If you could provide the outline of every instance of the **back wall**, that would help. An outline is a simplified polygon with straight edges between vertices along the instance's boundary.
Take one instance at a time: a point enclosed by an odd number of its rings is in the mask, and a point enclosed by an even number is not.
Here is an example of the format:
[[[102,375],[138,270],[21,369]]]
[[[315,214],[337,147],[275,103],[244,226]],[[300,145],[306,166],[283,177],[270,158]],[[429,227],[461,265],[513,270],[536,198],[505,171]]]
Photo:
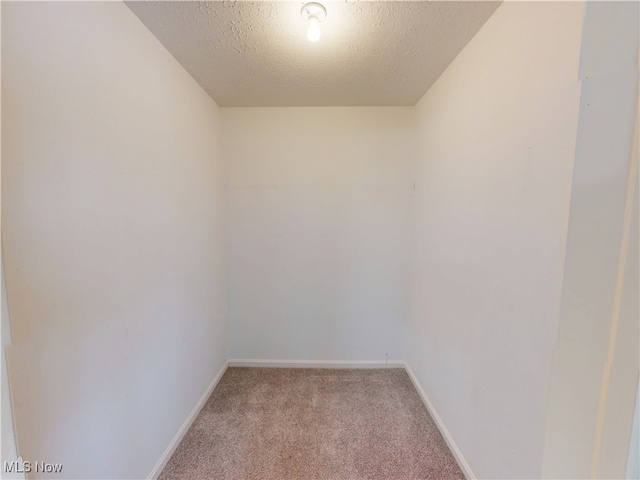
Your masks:
[[[231,359],[337,360],[351,361],[401,359],[407,306],[411,206],[415,144],[411,107],[330,107],[326,108],[222,108],[228,201],[227,232],[229,280],[229,344]]]

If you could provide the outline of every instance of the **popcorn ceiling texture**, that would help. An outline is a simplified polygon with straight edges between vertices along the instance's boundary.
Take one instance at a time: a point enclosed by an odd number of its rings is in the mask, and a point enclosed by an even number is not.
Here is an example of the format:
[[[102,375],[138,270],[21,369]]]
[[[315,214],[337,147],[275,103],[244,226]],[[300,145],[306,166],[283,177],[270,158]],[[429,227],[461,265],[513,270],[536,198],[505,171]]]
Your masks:
[[[378,369],[370,370],[324,369],[229,368],[212,394],[160,476],[160,480],[201,479],[311,480],[408,479],[463,480],[464,476],[419,397],[404,369]]]
[[[322,38],[315,44],[306,39],[307,22],[299,14],[304,2],[260,1],[218,1],[202,2],[180,1],[128,1],[127,5],[220,106],[410,106],[416,103],[498,7],[501,2],[407,1],[352,1],[346,2],[324,1],[328,16],[321,24]]]

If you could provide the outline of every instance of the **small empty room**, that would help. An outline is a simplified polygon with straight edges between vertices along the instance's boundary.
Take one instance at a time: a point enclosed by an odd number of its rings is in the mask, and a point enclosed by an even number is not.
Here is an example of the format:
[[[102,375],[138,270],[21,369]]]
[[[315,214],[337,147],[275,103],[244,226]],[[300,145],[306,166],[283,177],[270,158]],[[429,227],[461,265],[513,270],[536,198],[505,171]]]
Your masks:
[[[638,209],[639,2],[584,1],[1,1],[2,440],[1,479],[411,480],[639,478],[638,391],[640,329]]]

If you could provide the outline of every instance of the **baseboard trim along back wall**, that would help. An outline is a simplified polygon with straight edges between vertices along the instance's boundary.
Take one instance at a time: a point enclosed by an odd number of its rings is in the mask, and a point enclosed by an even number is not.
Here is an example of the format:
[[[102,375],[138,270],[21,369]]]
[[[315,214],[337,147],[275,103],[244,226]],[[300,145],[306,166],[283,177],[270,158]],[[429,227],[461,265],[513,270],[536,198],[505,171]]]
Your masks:
[[[275,368],[369,368],[373,369],[378,368],[405,368],[404,362],[395,360],[383,361],[373,360],[375,361],[361,361],[307,360],[281,360],[251,359],[230,359],[228,363],[230,367],[252,367]]]

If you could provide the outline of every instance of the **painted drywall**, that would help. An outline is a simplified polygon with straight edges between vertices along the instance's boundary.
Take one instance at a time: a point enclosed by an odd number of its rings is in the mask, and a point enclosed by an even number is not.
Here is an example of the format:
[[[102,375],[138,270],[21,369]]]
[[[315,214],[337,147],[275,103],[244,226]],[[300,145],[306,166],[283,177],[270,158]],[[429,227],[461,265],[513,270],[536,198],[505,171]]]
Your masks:
[[[623,478],[625,474],[638,375],[639,302],[638,263],[637,131],[638,79],[638,24],[639,6],[637,2],[587,2],[581,55],[580,74],[582,90],[566,252],[566,258],[557,348],[555,354],[545,449],[543,475],[552,478]],[[637,136],[634,152],[634,130]]]
[[[416,106],[421,152],[416,174],[416,212],[407,353],[407,361],[473,473],[479,478],[536,478],[540,476],[548,393],[560,304],[565,241],[580,98],[578,75],[584,6],[577,2],[504,2]]]
[[[124,4],[117,2],[2,2],[2,211],[4,263],[13,337],[8,357],[19,451],[25,460],[63,463],[62,473],[45,478],[146,478],[226,360],[225,281],[223,261],[223,175],[218,136],[219,108]]]
[[[0,393],[0,430],[1,434],[0,441],[0,451],[2,463],[0,470],[0,479],[24,479],[24,473],[18,472],[18,455],[15,437],[11,396],[5,352],[5,349],[11,345],[11,333],[9,321],[8,306],[5,284],[4,269],[3,261],[0,263],[1,285],[1,331],[0,374],[1,378]],[[14,462],[15,467],[4,469],[5,462]]]
[[[229,346],[231,359],[372,361],[399,360],[403,358],[409,272],[409,249],[412,211],[413,173],[416,149],[412,108],[234,108],[222,109],[227,187],[227,218],[229,285]]]
[[[625,479],[640,479],[640,382],[636,394],[635,409],[632,424],[632,430],[629,445]]]

